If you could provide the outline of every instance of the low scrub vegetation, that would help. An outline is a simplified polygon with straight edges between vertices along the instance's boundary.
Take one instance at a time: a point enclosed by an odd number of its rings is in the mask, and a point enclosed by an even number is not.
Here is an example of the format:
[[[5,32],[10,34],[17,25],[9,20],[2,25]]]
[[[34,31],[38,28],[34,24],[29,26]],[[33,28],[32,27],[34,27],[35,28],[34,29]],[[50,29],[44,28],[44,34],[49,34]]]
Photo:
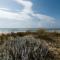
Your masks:
[[[17,32],[15,33],[13,32],[5,34],[0,34],[0,59],[3,60],[10,60],[8,59],[13,60],[60,60],[60,33],[56,32],[51,32],[44,30],[40,29],[42,30],[38,30],[35,32],[29,32],[31,31],[23,32]],[[5,57],[4,55],[5,53]]]

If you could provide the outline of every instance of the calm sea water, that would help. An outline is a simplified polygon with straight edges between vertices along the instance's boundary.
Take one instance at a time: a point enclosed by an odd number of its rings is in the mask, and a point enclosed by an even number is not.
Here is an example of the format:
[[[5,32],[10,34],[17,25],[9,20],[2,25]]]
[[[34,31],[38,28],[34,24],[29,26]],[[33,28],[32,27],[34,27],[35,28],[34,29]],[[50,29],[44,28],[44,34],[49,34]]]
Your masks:
[[[0,32],[4,33],[2,32],[9,32],[7,33],[12,32],[21,32],[32,31],[36,31],[38,29],[32,28],[0,28]]]
[[[0,32],[3,32],[1,33],[6,32],[20,32],[31,31],[35,31],[39,29],[35,28],[0,28]],[[53,31],[51,32],[55,31],[60,32],[60,29],[45,29],[48,31]]]
[[[22,28],[0,28],[0,32],[3,32],[1,33],[6,32],[24,32],[28,29]]]

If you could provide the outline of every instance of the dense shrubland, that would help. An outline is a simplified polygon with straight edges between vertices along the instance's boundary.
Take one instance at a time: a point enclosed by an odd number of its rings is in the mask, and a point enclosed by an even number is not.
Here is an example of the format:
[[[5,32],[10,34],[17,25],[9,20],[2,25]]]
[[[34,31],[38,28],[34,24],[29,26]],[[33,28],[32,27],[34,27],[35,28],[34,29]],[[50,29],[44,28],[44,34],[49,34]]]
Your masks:
[[[49,32],[45,30],[39,30],[35,32],[26,31],[28,32],[19,32],[15,33],[13,32],[5,34],[0,34],[0,60],[60,60],[60,33],[56,32]]]

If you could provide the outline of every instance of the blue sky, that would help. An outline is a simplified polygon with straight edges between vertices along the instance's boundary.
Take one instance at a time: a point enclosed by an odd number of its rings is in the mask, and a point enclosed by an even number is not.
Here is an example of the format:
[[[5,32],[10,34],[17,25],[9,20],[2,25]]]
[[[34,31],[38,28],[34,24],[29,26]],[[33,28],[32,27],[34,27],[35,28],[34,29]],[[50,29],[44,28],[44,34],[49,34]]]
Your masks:
[[[47,28],[60,28],[60,22],[59,24],[60,20],[60,0],[1,0],[0,3],[0,28],[44,28],[42,27]]]
[[[46,14],[53,17],[57,19],[60,19],[60,0],[33,0],[33,2],[35,6],[33,7],[34,9],[33,10],[38,13]],[[35,5],[36,6],[38,7],[36,9]],[[38,5],[39,3],[39,6],[36,5]]]

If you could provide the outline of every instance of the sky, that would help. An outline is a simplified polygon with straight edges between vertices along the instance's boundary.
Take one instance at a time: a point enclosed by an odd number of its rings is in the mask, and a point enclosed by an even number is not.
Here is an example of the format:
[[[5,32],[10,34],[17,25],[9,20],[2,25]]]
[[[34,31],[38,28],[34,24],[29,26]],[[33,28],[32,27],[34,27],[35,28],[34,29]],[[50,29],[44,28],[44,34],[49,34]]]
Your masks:
[[[59,24],[60,20],[60,0],[0,0],[0,28],[60,28],[60,22]]]

